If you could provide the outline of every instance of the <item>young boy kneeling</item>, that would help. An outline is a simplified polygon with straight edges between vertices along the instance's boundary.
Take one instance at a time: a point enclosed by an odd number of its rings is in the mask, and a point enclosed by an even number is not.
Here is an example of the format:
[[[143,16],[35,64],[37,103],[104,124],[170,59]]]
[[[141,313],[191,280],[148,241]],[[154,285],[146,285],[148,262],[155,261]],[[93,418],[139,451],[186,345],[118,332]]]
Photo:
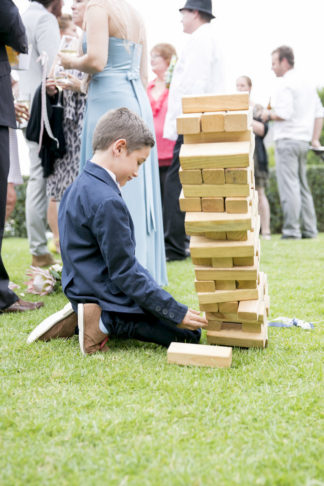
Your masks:
[[[59,224],[61,251],[63,263],[62,286],[77,315],[80,347],[83,354],[108,350],[106,343],[110,337],[131,338],[167,346],[173,341],[199,342],[202,328],[208,323],[199,313],[178,302],[167,292],[161,289],[145,268],[136,260],[135,253],[134,227],[130,214],[122,197],[119,188],[138,175],[140,165],[145,162],[154,143],[154,138],[144,123],[137,115],[125,108],[107,112],[99,121],[94,132],[93,145],[94,156],[87,163],[84,170],[64,194],[59,208]],[[45,325],[39,325],[40,331],[28,342],[38,339],[48,340],[57,337],[68,337],[74,334],[76,315],[67,305],[67,312],[59,312],[44,321]]]

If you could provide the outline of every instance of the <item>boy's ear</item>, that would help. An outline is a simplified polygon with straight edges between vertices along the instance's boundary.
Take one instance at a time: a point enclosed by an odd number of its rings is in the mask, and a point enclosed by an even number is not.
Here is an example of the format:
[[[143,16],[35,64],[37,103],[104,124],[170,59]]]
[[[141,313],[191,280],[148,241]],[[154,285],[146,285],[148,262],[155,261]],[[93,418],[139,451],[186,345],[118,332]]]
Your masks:
[[[115,154],[117,155],[127,148],[126,140],[124,139],[119,139],[114,142],[114,144],[113,149]]]

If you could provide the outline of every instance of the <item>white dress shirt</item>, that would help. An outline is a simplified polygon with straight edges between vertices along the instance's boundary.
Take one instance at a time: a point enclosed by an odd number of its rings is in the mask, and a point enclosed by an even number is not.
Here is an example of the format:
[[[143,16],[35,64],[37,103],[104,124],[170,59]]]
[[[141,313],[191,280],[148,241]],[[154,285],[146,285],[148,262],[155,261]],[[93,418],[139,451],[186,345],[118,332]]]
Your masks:
[[[290,69],[282,77],[278,79],[278,85],[272,103],[272,107],[276,115],[277,115],[285,121],[274,121],[274,140],[284,139],[285,138],[310,142],[312,138],[315,118],[322,118],[324,113],[322,105],[319,97],[314,86],[310,82],[305,80],[296,73],[294,69]]]
[[[210,22],[202,25],[192,33],[186,45],[175,66],[171,83],[168,101],[168,108],[164,128],[164,139],[177,140],[176,118],[182,113],[181,97],[185,95],[197,95],[211,93],[219,93],[224,92],[225,88],[224,70],[222,57],[214,25]]]

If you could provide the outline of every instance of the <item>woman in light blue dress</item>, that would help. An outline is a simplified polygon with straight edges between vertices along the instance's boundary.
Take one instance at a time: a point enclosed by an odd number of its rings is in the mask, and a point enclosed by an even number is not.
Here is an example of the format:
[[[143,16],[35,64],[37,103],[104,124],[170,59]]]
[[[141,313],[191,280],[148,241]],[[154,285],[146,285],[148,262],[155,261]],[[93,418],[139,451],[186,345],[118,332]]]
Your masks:
[[[153,118],[145,87],[146,81],[146,51],[145,30],[138,12],[124,0],[89,0],[85,17],[86,35],[83,45],[84,55],[78,58],[62,55],[61,60],[63,66],[68,69],[75,68],[91,74],[83,128],[81,152],[81,170],[92,154],[92,136],[98,119],[109,110],[121,107],[126,107],[140,115],[154,133]],[[158,163],[157,150],[154,146],[149,157],[139,172],[139,176],[122,188],[122,193],[134,222],[136,242],[136,255],[141,264],[146,268],[160,285],[166,285],[167,281]]]

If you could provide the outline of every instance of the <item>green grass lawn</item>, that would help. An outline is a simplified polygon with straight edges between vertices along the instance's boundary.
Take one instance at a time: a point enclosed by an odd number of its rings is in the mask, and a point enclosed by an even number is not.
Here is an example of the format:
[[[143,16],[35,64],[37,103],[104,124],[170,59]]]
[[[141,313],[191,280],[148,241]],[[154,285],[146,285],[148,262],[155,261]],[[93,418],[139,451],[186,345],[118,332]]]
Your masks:
[[[269,345],[267,349],[233,349],[233,363],[231,369],[213,369],[167,365],[166,350],[153,345],[130,342],[110,342],[111,353],[83,358],[79,351],[77,338],[27,345],[26,338],[35,325],[65,304],[66,300],[61,292],[43,298],[45,305],[41,310],[20,315],[0,315],[1,389],[0,394],[0,486],[37,485],[164,485],[255,485],[312,486],[324,484],[323,453],[323,389],[322,379],[324,304],[324,233],[317,240],[283,241],[277,236],[270,241],[262,241],[261,267],[268,274],[271,303],[271,319],[280,316],[295,317],[314,322],[315,330],[269,328]],[[197,308],[192,262],[168,263],[169,289],[178,300]],[[3,256],[12,280],[23,286],[18,292],[24,292],[25,272],[30,262],[26,240],[4,239]],[[36,300],[36,296],[27,296],[31,300]]]

